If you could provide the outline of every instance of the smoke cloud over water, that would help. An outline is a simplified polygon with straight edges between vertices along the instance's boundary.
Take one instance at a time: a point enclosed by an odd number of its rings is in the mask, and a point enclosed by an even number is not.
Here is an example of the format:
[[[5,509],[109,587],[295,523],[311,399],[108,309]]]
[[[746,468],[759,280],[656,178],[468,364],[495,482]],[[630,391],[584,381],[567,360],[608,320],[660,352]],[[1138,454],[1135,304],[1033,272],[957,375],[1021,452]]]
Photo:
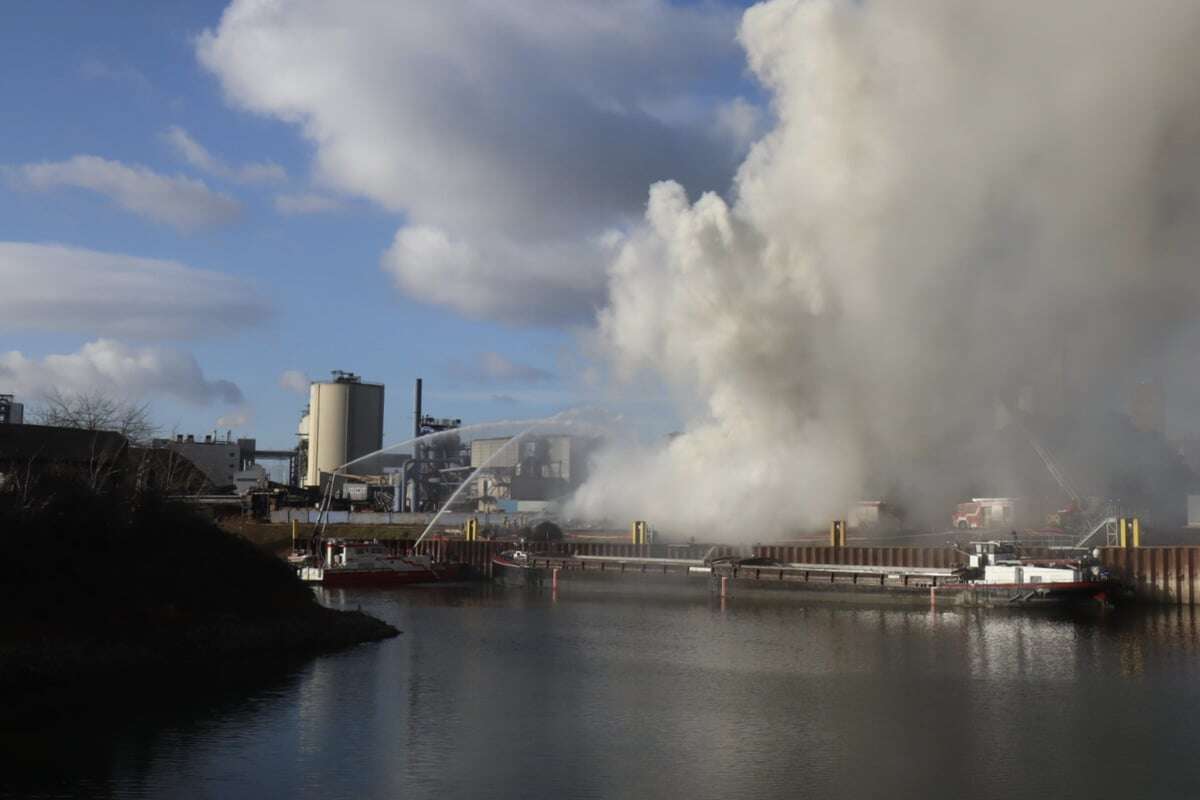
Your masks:
[[[1200,287],[1200,48],[1200,6],[1190,2],[855,2],[773,0],[746,11],[739,34],[751,69],[773,97],[774,125],[741,165],[728,201],[712,193],[690,201],[685,187],[667,180],[651,186],[644,225],[631,233],[610,269],[610,304],[600,315],[599,336],[614,375],[627,379],[654,373],[689,403],[686,433],[655,446],[610,448],[574,501],[578,513],[653,520],[663,528],[694,533],[752,531],[754,538],[822,525],[856,500],[890,497],[917,509],[930,496],[929,518],[945,517],[956,494],[1002,484],[1008,465],[987,450],[1000,403],[1052,418],[1075,417],[1112,401],[1112,384],[1137,378],[1139,364],[1162,353],[1191,319]]]

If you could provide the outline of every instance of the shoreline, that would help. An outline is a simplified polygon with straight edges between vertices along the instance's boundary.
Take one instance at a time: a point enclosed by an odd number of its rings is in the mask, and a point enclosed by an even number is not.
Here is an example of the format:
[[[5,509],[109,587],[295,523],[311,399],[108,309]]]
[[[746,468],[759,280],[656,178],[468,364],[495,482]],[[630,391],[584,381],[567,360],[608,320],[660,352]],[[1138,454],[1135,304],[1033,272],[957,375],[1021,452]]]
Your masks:
[[[206,676],[220,675],[224,670],[251,662],[305,659],[402,635],[395,627],[361,611],[342,611],[316,605],[292,613],[238,618],[230,616],[188,622],[164,622],[132,628],[101,621],[87,628],[82,625],[71,628],[30,626],[0,635],[0,688],[75,688],[84,685],[112,686],[199,672]]]

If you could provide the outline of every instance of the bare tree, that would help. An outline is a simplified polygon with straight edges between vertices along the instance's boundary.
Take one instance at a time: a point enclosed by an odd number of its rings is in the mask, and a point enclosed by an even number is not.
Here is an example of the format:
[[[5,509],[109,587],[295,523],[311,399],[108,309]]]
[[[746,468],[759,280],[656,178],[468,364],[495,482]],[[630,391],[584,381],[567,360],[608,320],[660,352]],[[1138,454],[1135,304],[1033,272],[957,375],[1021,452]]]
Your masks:
[[[157,427],[150,420],[148,404],[138,404],[117,399],[98,391],[74,393],[63,393],[55,387],[43,394],[41,406],[32,415],[39,424],[90,430],[116,431],[137,444],[147,442],[157,431]]]

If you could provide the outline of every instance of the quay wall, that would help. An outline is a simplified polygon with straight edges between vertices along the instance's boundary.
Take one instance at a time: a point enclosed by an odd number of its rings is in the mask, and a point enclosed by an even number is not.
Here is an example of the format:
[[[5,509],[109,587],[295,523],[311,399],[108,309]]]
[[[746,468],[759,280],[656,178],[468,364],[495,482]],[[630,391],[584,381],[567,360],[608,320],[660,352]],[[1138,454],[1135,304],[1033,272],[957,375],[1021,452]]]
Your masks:
[[[964,565],[966,556],[953,548],[891,547],[769,546],[755,546],[752,552],[753,556],[773,559],[785,563],[932,568],[951,568]],[[615,558],[667,558],[700,559],[711,552],[717,556],[737,554],[739,548],[699,544],[685,545],[582,542],[563,541],[544,543],[527,543],[526,550],[539,555],[558,556],[576,555]],[[447,540],[434,538],[423,541],[416,551],[429,555],[437,562],[451,561],[486,567],[494,554],[513,547],[511,542]],[[399,539],[394,542],[399,549],[411,549],[414,540]]]
[[[1193,606],[1200,603],[1200,546],[1156,546],[1131,548],[1107,547],[1100,548],[1101,564],[1131,588],[1139,601],[1164,604]]]
[[[769,558],[785,563],[826,564],[835,565],[949,568],[966,565],[966,554],[951,547],[873,547],[851,546],[842,547],[820,546],[785,546],[771,545],[753,547],[754,556]]]
[[[664,545],[660,544],[638,545],[625,543],[578,542],[526,542],[525,550],[539,555],[556,556],[592,556],[614,558],[701,558],[712,549],[712,545]],[[436,562],[459,562],[482,567],[489,564],[493,555],[503,551],[513,549],[515,545],[511,542],[450,540],[433,538],[425,541],[416,547],[417,552],[429,555]],[[411,549],[414,540],[395,540],[394,545],[400,549]],[[735,552],[737,548],[717,546],[716,555],[726,555]]]

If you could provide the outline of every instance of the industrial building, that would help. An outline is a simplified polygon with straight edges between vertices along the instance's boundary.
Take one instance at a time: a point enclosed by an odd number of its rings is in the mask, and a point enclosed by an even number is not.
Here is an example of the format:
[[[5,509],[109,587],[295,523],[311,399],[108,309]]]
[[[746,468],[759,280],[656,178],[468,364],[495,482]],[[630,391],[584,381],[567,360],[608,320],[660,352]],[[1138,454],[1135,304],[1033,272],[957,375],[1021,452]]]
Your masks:
[[[153,440],[146,453],[162,465],[163,475],[187,474],[186,482],[171,480],[172,490],[187,495],[190,500],[220,506],[237,504],[235,495],[245,495],[244,509],[315,508],[334,502],[339,513],[432,513],[453,506],[453,510],[491,509],[516,513],[537,512],[573,491],[586,479],[588,459],[599,441],[583,436],[531,435],[473,440],[459,434],[462,419],[426,414],[422,404],[422,381],[417,378],[413,412],[413,445],[407,452],[384,451],[383,437],[385,386],[367,382],[352,372],[334,370],[330,379],[309,384],[309,402],[297,427],[298,441],[293,449],[259,450],[254,438],[234,438],[231,432],[202,435],[183,434]],[[0,395],[0,423],[20,422],[22,407],[9,395]],[[260,461],[288,461],[287,487],[270,481]],[[476,480],[475,470],[487,463]],[[48,439],[49,431],[33,438]]]
[[[0,424],[23,424],[23,415],[24,407],[22,403],[16,402],[13,395],[9,394],[0,394]]]
[[[212,488],[219,490],[237,486],[237,475],[255,464],[255,440],[243,438],[233,440],[228,434],[223,440],[213,434],[205,435],[202,440],[197,440],[193,434],[180,435],[172,439],[152,439],[152,447],[168,450],[181,455],[197,467],[206,477]]]
[[[568,495],[586,480],[589,459],[599,443],[597,438],[566,435],[532,435],[514,443],[512,437],[478,439],[472,442],[470,465],[474,469],[487,465],[488,469],[476,479],[473,494],[481,509],[523,510],[516,504],[527,503],[545,504]]]
[[[332,380],[311,383],[309,408],[298,428],[306,467],[302,486],[310,488],[322,486],[322,476],[331,474],[353,461],[381,449],[383,445],[384,385],[367,383],[353,373],[334,370]],[[350,467],[349,473],[363,472]]]
[[[4,485],[10,473],[27,474],[31,471],[84,475],[92,482],[101,474],[107,481],[136,481],[143,485],[154,484],[169,492],[192,493],[209,489],[207,476],[186,458],[176,458],[174,454],[161,447],[139,448],[118,432],[54,426],[0,424],[0,486]]]

